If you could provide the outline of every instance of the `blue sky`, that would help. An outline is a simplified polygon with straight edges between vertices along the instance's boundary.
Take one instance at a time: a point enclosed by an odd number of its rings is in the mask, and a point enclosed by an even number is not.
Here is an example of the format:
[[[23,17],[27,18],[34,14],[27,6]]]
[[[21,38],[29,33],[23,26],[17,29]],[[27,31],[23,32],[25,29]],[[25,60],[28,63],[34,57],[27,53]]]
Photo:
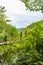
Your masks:
[[[21,28],[22,26],[22,28],[27,26],[33,22],[35,22],[39,20],[42,20],[43,18],[43,13],[42,15],[41,11],[35,12],[30,12],[29,10],[27,11],[25,7],[24,3],[23,3],[19,0],[0,0],[0,6],[5,6],[7,11],[6,13],[9,18],[9,19],[13,20],[8,24],[11,24],[17,28]]]

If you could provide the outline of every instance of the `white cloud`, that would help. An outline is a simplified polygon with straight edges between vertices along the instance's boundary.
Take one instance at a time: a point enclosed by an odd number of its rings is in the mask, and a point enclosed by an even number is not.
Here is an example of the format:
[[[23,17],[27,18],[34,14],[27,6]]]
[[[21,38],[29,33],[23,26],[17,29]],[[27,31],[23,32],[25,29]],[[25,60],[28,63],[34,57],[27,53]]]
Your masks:
[[[9,23],[11,24],[17,27],[17,28],[24,27],[25,27],[31,23],[35,21],[43,19],[43,14],[40,12],[33,12],[35,13],[28,11],[26,11],[25,5],[21,2],[18,0],[0,0],[0,7],[1,5],[6,7],[7,11],[6,13],[12,21],[12,22]]]
[[[23,14],[25,10],[24,4],[22,3],[18,0],[0,0],[0,5],[2,5],[6,7],[7,11],[8,12],[18,14]]]

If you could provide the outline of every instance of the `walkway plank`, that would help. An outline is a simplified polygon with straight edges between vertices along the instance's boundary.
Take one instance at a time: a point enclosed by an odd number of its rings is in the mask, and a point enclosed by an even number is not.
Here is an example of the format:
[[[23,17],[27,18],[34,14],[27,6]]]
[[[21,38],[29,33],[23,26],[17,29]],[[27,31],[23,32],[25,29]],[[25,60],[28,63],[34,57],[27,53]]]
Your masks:
[[[0,42],[0,47],[2,45],[6,45],[10,43],[8,42],[6,43],[2,42],[1,44]]]

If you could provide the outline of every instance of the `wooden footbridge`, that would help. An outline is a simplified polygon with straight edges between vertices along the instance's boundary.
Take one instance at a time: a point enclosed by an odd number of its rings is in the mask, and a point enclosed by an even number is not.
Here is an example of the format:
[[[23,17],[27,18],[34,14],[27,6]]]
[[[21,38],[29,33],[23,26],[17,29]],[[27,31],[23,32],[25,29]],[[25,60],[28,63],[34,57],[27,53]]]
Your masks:
[[[10,43],[8,42],[6,43],[2,42],[1,41],[0,46],[2,45],[6,45]]]

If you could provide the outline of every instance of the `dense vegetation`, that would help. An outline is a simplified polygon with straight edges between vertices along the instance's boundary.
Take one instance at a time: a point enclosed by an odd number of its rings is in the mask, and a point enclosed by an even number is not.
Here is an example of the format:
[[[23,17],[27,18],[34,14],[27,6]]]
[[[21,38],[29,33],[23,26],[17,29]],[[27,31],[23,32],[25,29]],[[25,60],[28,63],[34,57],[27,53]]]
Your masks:
[[[1,65],[5,64],[5,65],[43,65],[43,20],[40,21],[38,21],[36,23],[33,23],[31,25],[27,26],[27,28],[23,30],[19,31],[14,27],[12,25],[7,24],[6,22],[9,22],[10,20],[7,20],[6,16],[5,16],[5,11],[7,11],[5,10],[5,7],[0,7],[0,16],[1,18],[0,18],[0,63]],[[4,39],[4,36],[7,36],[7,41],[6,41],[6,44],[3,44],[1,45],[1,43],[5,42],[4,40],[6,39]],[[22,31],[22,37],[21,38],[22,38],[22,40],[20,40],[20,36],[19,33]],[[3,14],[3,15],[2,14]],[[3,16],[3,17],[2,16]],[[5,16],[5,17],[4,16]],[[3,17],[4,17],[4,18]]]
[[[9,24],[6,23],[11,21],[11,20],[8,20],[7,16],[5,15],[5,12],[6,12],[5,7],[0,6],[0,63],[2,63],[2,65],[5,63],[5,57],[6,59],[9,60],[9,57],[10,55],[8,57],[6,55],[7,52],[10,53],[10,51],[9,50],[11,46],[9,45],[13,43],[15,43],[15,40],[18,40],[18,32],[16,28]],[[5,40],[7,41],[6,44],[2,44],[5,43]],[[4,45],[9,44],[7,46]],[[12,53],[11,54],[12,54]],[[8,55],[8,54],[7,54]],[[13,55],[12,56],[13,56]],[[7,58],[6,58],[7,57]]]
[[[16,50],[17,48],[16,53],[18,57],[18,60],[15,62],[18,62],[14,65],[43,65],[43,20],[41,21],[36,22],[38,23],[34,23],[27,27],[23,32],[24,36],[23,34],[22,42],[19,44],[20,43],[16,44],[16,47],[17,45]],[[26,30],[26,34],[25,32]]]

